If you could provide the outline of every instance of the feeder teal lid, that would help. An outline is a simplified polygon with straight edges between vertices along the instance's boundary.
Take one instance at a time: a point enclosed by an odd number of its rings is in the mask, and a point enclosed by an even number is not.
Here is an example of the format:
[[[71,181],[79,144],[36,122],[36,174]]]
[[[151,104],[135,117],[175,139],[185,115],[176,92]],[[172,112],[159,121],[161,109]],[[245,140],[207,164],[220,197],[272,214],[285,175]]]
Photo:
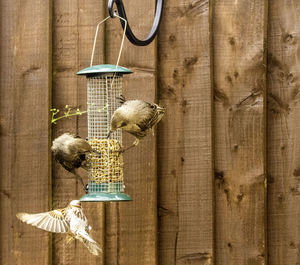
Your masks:
[[[97,65],[90,67],[84,69],[78,72],[77,75],[88,75],[101,74],[112,73],[125,74],[129,74],[133,72],[127,68],[119,66],[108,64],[103,64],[101,65]]]

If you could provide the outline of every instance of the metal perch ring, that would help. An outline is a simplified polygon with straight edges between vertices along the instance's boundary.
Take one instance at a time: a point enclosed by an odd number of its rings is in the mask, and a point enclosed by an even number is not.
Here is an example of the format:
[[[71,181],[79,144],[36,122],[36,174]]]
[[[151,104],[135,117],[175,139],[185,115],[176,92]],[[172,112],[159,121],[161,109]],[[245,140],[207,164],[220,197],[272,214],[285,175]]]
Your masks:
[[[130,42],[138,46],[145,46],[151,43],[155,37],[157,33],[160,23],[162,15],[163,4],[163,0],[157,0],[156,3],[156,8],[154,21],[151,30],[149,34],[146,38],[145,40],[141,40],[137,38],[136,38],[131,29],[129,23],[127,24],[127,28],[125,30],[125,25],[126,25],[124,21],[120,19],[121,24],[124,30],[126,31],[126,35]],[[119,16],[123,18],[128,22],[124,6],[122,0],[109,0],[108,3],[108,11],[111,18],[112,18],[116,17],[113,11],[113,7],[114,3],[116,4],[119,15]]]

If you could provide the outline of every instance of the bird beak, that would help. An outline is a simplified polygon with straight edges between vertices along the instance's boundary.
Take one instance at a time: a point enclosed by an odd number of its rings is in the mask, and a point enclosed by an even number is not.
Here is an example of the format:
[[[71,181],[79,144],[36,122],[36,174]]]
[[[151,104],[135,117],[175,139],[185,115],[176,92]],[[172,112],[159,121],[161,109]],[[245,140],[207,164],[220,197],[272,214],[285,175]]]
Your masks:
[[[108,140],[112,131],[109,131],[108,136],[107,134],[107,138]]]

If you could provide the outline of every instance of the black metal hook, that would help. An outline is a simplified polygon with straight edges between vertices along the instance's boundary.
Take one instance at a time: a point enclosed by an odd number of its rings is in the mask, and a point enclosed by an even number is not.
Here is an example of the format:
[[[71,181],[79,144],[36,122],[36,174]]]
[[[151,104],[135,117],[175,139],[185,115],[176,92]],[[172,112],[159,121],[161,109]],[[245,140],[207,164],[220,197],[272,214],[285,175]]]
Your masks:
[[[151,30],[149,34],[146,38],[145,40],[140,40],[136,38],[131,29],[129,25],[124,6],[122,0],[109,0],[108,3],[108,9],[110,17],[112,18],[116,17],[114,16],[113,7],[114,3],[116,4],[118,11],[120,17],[124,18],[127,22],[126,35],[130,42],[138,46],[145,46],[151,43],[155,37],[157,33],[160,23],[162,17],[163,1],[164,0],[157,0],[156,3],[156,8],[154,21]],[[124,30],[125,25],[124,21],[120,19],[121,24]]]

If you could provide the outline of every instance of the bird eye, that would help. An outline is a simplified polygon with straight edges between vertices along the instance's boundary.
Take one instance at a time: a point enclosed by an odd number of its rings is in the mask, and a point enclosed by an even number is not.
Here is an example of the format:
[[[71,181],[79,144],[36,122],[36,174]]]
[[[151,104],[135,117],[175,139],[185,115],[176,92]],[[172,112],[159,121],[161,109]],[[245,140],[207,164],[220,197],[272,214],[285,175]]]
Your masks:
[[[122,122],[121,127],[123,127],[127,125],[127,123],[126,122]]]

